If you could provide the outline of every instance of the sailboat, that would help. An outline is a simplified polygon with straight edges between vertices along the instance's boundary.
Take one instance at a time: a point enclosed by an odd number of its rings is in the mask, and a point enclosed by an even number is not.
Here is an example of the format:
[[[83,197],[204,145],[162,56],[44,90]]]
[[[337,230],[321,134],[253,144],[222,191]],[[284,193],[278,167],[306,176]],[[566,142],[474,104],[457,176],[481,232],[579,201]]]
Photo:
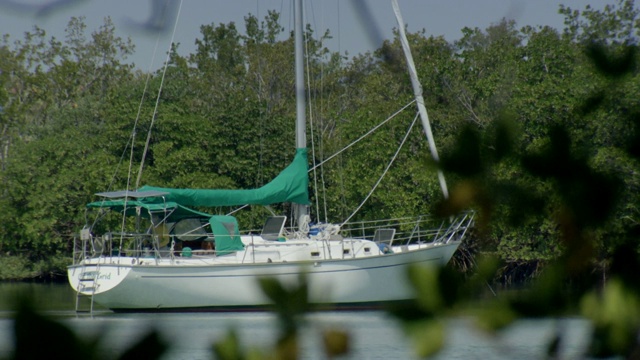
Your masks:
[[[296,151],[292,162],[272,181],[260,188],[244,190],[202,189],[180,189],[145,186],[138,189],[98,193],[100,200],[87,204],[87,210],[96,212],[98,221],[87,223],[74,242],[74,263],[68,267],[68,282],[77,293],[76,310],[81,311],[81,299],[89,299],[91,312],[95,303],[114,311],[219,311],[264,308],[271,303],[259,288],[257,279],[264,277],[273,278],[285,284],[296,283],[304,272],[308,286],[308,300],[312,304],[329,308],[369,308],[413,298],[414,294],[406,276],[407,268],[413,264],[440,266],[448,263],[473,223],[473,213],[465,213],[455,218],[442,220],[435,228],[427,227],[431,217],[336,224],[312,224],[308,212],[309,199],[308,190],[309,181],[306,137],[303,71],[302,0],[295,0],[295,40],[297,91]],[[241,232],[236,216],[205,213],[196,209],[243,205],[268,205],[277,203],[294,203],[296,229],[286,228],[287,217],[274,215],[267,218],[262,229],[251,233]],[[414,69],[412,75],[419,111],[426,113]],[[397,4],[393,1],[403,37],[404,30]],[[439,174],[443,191],[447,195],[443,175]],[[428,127],[424,129],[432,143],[431,131]],[[115,225],[116,231],[101,223]],[[432,155],[437,156],[432,145]]]

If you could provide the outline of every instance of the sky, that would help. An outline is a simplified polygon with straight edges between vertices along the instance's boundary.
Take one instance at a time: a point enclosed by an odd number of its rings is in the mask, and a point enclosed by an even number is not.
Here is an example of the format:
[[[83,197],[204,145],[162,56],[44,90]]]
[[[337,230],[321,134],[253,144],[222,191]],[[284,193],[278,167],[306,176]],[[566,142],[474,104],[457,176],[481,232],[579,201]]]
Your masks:
[[[244,17],[251,14],[263,19],[269,10],[277,10],[281,15],[281,25],[288,31],[292,29],[291,0],[0,0],[0,34],[9,34],[11,42],[22,38],[25,32],[32,31],[36,25],[46,31],[48,37],[53,36],[60,40],[64,39],[64,31],[71,17],[84,16],[88,34],[97,30],[108,15],[116,25],[116,34],[123,38],[131,38],[136,47],[136,54],[127,59],[143,70],[155,70],[161,67],[172,40],[180,44],[179,51],[182,56],[195,52],[195,40],[201,37],[199,26],[234,22],[240,31],[244,31]],[[558,14],[559,5],[563,4],[574,9],[582,10],[589,4],[600,9],[607,3],[613,4],[617,1],[553,0],[398,0],[404,21],[411,33],[425,29],[427,36],[443,36],[450,41],[458,40],[464,27],[484,29],[504,18],[515,20],[518,27],[526,25],[547,25],[561,29],[563,25],[563,17]],[[305,0],[306,23],[310,23],[318,35],[328,28],[334,38],[327,43],[331,50],[352,56],[379,48],[382,40],[392,38],[392,29],[398,26],[389,0]],[[155,25],[153,13],[157,5],[169,1],[173,16],[162,31],[151,30]],[[377,26],[371,28],[357,19],[371,19]],[[366,9],[354,6],[354,2],[366,3]]]

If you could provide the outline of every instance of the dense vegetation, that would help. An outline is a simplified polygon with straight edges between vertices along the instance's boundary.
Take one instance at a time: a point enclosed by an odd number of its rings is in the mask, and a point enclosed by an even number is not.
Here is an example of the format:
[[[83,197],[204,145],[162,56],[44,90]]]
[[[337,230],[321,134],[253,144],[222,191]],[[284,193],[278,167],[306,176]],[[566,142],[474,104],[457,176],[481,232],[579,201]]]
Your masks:
[[[507,282],[529,279],[573,245],[565,241],[567,219],[587,234],[576,238],[591,247],[584,255],[591,270],[605,274],[617,246],[625,242],[638,220],[638,126],[640,87],[637,46],[640,24],[634,1],[621,1],[602,10],[559,8],[565,19],[564,30],[529,26],[518,29],[514,22],[505,20],[486,29],[463,29],[462,39],[452,42],[420,32],[409,35],[434,131],[452,191],[452,200],[442,204],[437,179],[431,170],[424,134],[416,128],[381,186],[356,217],[363,218],[454,211],[467,206],[478,210],[478,227],[454,263],[467,271],[476,252],[495,254],[501,261],[494,278]],[[18,41],[5,36],[0,46],[0,279],[58,276],[68,260],[74,233],[84,225],[84,206],[96,192],[136,185],[148,130],[153,126],[139,186],[252,188],[266,183],[292,159],[294,146],[293,131],[295,112],[292,39],[279,24],[279,14],[272,12],[262,20],[247,15],[244,33],[233,23],[202,26],[195,53],[182,56],[175,45],[166,72],[144,73],[125,60],[135,51],[132,42],[116,37],[114,25],[106,18],[103,26],[88,35],[82,18],[72,18],[64,41],[49,37],[38,27]],[[338,151],[414,99],[398,41],[386,41],[379,50],[351,58],[326,50],[320,37],[308,28],[310,118],[309,135],[314,141],[316,163]],[[314,217],[331,222],[346,218],[370,190],[402,139],[415,113],[406,110],[369,138],[318,169],[319,181],[312,183]],[[256,209],[239,214],[245,224],[257,226]],[[162,90],[155,108],[161,82]]]
[[[562,317],[571,311],[591,321],[592,330],[585,355],[591,358],[640,357],[640,300],[638,242],[638,171],[640,152],[640,85],[638,67],[639,12],[632,1],[621,0],[603,10],[559,8],[565,19],[565,29],[517,27],[505,20],[487,29],[463,29],[463,38],[452,43],[420,32],[409,35],[441,154],[451,190],[450,200],[442,200],[422,134],[416,129],[378,192],[356,216],[362,218],[432,212],[443,216],[472,207],[479,214],[476,229],[456,258],[457,268],[430,269],[414,267],[408,273],[417,295],[409,304],[386,310],[400,321],[420,357],[436,354],[445,341],[444,316],[462,313],[473,315],[481,327],[493,333],[508,328],[518,317],[556,317],[558,324],[544,356],[558,359],[564,336]],[[64,267],[74,233],[84,223],[83,206],[96,192],[138,183],[136,169],[142,163],[147,131],[153,125],[141,183],[185,187],[253,187],[265,183],[287,164],[293,153],[292,127],[294,118],[292,41],[278,24],[278,14],[272,12],[262,21],[248,15],[243,36],[233,24],[203,25],[196,53],[181,57],[175,47],[166,73],[144,74],[125,62],[134,46],[116,36],[109,20],[87,40],[82,19],[71,19],[65,41],[50,39],[39,28],[13,44],[6,36],[0,46],[0,142],[0,278],[54,277]],[[311,115],[310,136],[315,142],[315,161],[325,159],[413,99],[398,41],[388,41],[377,51],[350,59],[323,48],[322,37],[309,41]],[[401,140],[414,114],[408,111],[384,126],[382,130],[320,169],[321,181],[313,182],[314,214],[318,219],[341,220],[364,197]],[[298,358],[299,316],[309,310],[304,276],[297,287],[286,287],[269,278],[261,281],[262,290],[272,299],[281,329],[273,349],[246,349],[232,330],[226,338],[212,340],[216,359]],[[34,356],[31,338],[43,339],[52,353],[99,359],[98,341],[85,341],[62,326],[24,308],[15,315],[15,358]],[[153,331],[121,357],[159,357],[169,344]],[[517,282],[533,278],[525,290],[476,301],[489,281]],[[328,358],[348,353],[348,334],[329,329],[322,335]],[[258,209],[242,212],[242,220],[251,225]],[[164,77],[164,84],[155,113],[156,94]],[[130,157],[135,171],[128,175]]]

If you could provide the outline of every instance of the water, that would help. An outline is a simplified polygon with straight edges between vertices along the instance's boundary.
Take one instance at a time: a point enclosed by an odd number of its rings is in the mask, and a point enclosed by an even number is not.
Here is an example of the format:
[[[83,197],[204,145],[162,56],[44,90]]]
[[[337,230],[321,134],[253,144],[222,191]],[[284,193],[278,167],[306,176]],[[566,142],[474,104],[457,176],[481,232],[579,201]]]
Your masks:
[[[120,354],[152,329],[157,329],[171,347],[163,359],[212,359],[212,344],[224,337],[231,328],[235,329],[243,346],[267,350],[273,347],[278,331],[275,315],[267,312],[249,313],[189,313],[167,314],[117,314],[106,311],[98,311],[92,316],[76,316],[74,310],[75,295],[66,284],[0,284],[0,359],[10,355],[13,347],[12,294],[27,293],[34,298],[39,309],[73,329],[76,333],[88,338],[100,337],[103,351],[110,359]],[[445,321],[446,346],[434,359],[537,359],[544,358],[546,347],[559,325],[565,337],[561,347],[562,359],[582,358],[590,329],[587,321],[575,318],[561,319],[521,320],[499,336],[490,336],[476,329],[471,318],[453,318]],[[380,311],[361,312],[327,312],[308,314],[301,336],[301,359],[326,359],[322,349],[322,332],[328,329],[344,330],[349,334],[351,351],[347,359],[415,359],[411,344],[396,321]]]

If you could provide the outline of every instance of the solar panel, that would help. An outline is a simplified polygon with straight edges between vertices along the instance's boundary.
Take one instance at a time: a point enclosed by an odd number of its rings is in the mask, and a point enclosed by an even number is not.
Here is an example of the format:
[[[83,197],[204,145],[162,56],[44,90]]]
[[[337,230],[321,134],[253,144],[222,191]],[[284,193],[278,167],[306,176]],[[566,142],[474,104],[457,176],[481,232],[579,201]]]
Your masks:
[[[271,216],[273,217],[268,217],[262,230],[261,237],[266,240],[274,240],[272,241],[278,240],[283,231],[286,220],[286,216]]]
[[[147,191],[135,191],[123,190],[120,191],[96,193],[96,195],[108,198],[122,198],[126,197],[133,198],[159,197],[164,196],[170,194],[167,192],[153,190]]]

